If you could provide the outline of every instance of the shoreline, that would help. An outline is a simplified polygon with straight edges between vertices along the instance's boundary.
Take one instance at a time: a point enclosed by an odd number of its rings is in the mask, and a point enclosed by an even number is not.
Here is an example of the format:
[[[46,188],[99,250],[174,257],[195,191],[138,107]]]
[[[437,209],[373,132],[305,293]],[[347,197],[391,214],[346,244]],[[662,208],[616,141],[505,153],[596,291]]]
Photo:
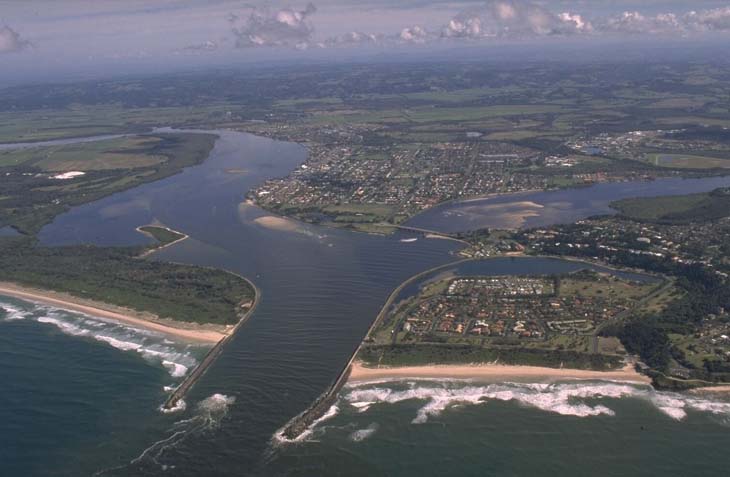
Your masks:
[[[65,293],[43,290],[7,282],[0,282],[0,294],[32,302],[49,305],[74,312],[78,312],[102,319],[174,336],[188,341],[210,343],[217,343],[231,334],[231,327],[215,326],[206,326],[184,322],[177,323],[172,320],[162,319],[150,313],[137,311],[117,306],[81,298]]]
[[[158,244],[157,246],[149,248],[138,257],[140,258],[144,258],[154,253],[162,250],[166,248],[184,241],[190,238],[189,235],[162,225],[157,225],[151,224],[136,227],[135,230],[140,233],[144,235],[152,238],[156,240],[154,236],[150,233],[143,230],[141,230],[145,227],[154,227],[166,230],[169,232],[178,234],[182,236],[182,237],[171,242],[164,244]]]
[[[651,384],[650,378],[637,372],[630,363],[623,368],[611,371],[595,371],[589,370],[512,365],[485,364],[433,365],[371,368],[366,366],[360,361],[354,361],[352,365],[348,384],[366,384],[370,382],[386,380],[409,379],[481,379],[497,381],[520,379],[538,379],[550,381],[563,380],[604,380],[630,382],[644,384]]]

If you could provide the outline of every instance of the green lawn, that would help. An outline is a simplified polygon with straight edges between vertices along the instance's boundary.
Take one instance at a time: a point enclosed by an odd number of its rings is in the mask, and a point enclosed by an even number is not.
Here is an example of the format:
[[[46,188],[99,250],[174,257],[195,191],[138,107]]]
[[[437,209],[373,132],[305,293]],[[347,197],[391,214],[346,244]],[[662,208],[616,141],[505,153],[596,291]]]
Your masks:
[[[154,149],[160,146],[163,140],[161,137],[132,136],[93,142],[5,151],[0,152],[0,167],[24,165],[36,167],[42,170],[58,172],[69,171],[82,171],[120,169],[133,169],[153,166],[166,161],[167,157],[161,154],[155,154]]]
[[[646,161],[657,166],[684,169],[707,169],[730,168],[730,159],[727,159],[696,155],[674,154],[656,153],[646,155]]]

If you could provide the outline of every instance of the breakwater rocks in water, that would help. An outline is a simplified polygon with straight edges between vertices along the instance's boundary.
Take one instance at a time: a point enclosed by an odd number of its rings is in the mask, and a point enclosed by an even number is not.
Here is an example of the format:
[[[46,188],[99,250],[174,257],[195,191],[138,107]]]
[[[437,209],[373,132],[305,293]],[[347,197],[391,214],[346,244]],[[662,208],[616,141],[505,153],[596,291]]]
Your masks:
[[[233,337],[241,327],[252,315],[260,302],[261,296],[261,291],[254,283],[238,274],[234,274],[247,282],[254,290],[255,296],[253,304],[239,321],[229,335],[222,339],[212,347],[200,363],[183,381],[172,393],[165,402],[162,407],[163,412],[171,412],[184,409],[184,405],[181,407],[181,401],[194,385],[205,373],[221,354],[225,346]]]
[[[162,407],[163,411],[171,411],[184,408],[179,405],[181,401],[193,386],[205,373],[208,369],[215,361],[222,351],[224,346],[232,335],[229,335],[217,343],[206,355],[201,362],[183,381],[172,393],[165,402]]]
[[[348,380],[351,372],[351,360],[330,388],[318,398],[311,406],[288,422],[284,428],[277,434],[282,440],[289,441],[294,441],[304,435],[308,429],[327,413],[337,399],[339,392]]]

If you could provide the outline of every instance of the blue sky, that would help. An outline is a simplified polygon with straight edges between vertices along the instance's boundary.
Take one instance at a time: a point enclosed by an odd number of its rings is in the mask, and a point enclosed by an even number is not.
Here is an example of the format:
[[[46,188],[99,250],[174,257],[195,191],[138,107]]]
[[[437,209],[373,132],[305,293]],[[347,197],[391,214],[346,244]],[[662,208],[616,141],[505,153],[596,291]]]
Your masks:
[[[7,69],[51,72],[75,65],[102,65],[130,61],[187,62],[194,64],[226,60],[254,60],[278,55],[289,56],[313,54],[336,50],[340,56],[345,51],[366,48],[387,51],[392,49],[453,47],[510,42],[532,42],[536,45],[569,40],[592,42],[613,38],[631,38],[638,42],[651,38],[670,38],[678,41],[709,37],[730,37],[730,0],[467,0],[455,1],[433,0],[315,0],[309,1],[167,0],[0,0],[0,63]]]

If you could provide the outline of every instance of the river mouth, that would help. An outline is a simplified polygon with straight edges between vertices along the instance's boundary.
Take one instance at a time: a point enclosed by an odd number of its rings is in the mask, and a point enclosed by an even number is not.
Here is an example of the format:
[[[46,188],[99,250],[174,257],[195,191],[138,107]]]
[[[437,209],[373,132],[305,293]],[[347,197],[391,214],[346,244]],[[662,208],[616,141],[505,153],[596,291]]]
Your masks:
[[[224,474],[234,474],[242,468],[256,469],[264,476],[273,466],[270,447],[271,436],[293,416],[305,409],[333,381],[359,343],[390,293],[407,278],[427,269],[453,262],[461,244],[442,240],[412,240],[417,234],[401,232],[385,237],[325,228],[282,219],[273,221],[271,214],[245,202],[246,192],[269,178],[284,176],[306,160],[306,151],[302,146],[229,131],[204,131],[220,136],[208,160],[177,175],[74,208],[43,229],[39,235],[42,245],[57,246],[82,243],[123,246],[144,244],[148,240],[134,228],[156,221],[190,236],[187,240],[155,253],[152,258],[226,269],[250,278],[262,292],[261,301],[255,312],[188,397],[186,411],[174,416],[160,414],[154,405],[140,422],[130,422],[129,438],[122,444],[99,454],[122,466],[105,475],[152,474],[170,466],[197,476],[214,467]],[[499,273],[544,270],[543,262],[507,260]],[[441,229],[450,219],[425,223],[422,215],[412,219],[424,228]],[[128,376],[129,393],[120,392],[120,400],[135,400],[135,377]],[[99,468],[81,462],[66,474],[92,473]],[[73,432],[66,439],[81,447],[89,440]],[[520,197],[519,201],[541,204],[540,199]],[[183,432],[186,438],[165,441],[177,432]],[[102,412],[103,404],[91,405],[95,412]],[[191,428],[185,427],[186,420],[197,424]],[[561,193],[580,194],[583,189]],[[708,181],[707,190],[718,187]],[[147,395],[144,402],[155,401]]]

